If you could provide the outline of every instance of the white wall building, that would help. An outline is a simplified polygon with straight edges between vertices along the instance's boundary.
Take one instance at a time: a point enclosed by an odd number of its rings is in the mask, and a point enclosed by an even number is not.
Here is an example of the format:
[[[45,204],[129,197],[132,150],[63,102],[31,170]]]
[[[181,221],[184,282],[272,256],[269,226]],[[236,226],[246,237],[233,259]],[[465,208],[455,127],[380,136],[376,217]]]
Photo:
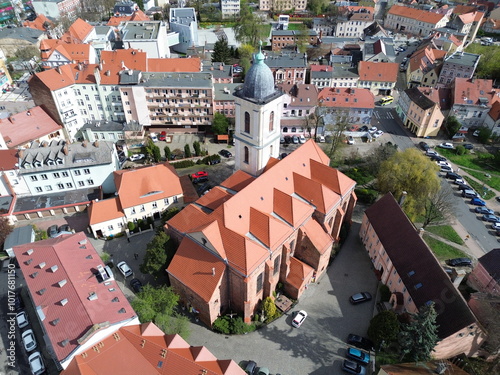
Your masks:
[[[179,34],[178,38],[179,42],[178,44],[172,46],[173,50],[183,53],[187,53],[187,49],[193,46],[198,46],[198,29],[195,8],[171,8],[169,16],[170,30]],[[239,0],[238,1],[238,7],[239,5]]]
[[[220,4],[222,16],[224,18],[234,18],[238,16],[240,11],[240,0],[220,0]]]
[[[170,51],[167,39],[167,26],[165,22],[161,21],[129,21],[119,25],[122,40],[125,48],[129,48],[138,49],[146,52],[149,58],[170,58]]]

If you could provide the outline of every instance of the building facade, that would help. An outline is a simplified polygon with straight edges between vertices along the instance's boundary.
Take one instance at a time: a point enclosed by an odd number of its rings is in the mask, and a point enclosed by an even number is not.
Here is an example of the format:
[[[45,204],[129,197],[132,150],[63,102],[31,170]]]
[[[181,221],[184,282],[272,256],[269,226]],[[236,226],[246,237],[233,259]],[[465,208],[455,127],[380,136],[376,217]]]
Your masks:
[[[480,55],[462,52],[457,52],[445,58],[440,72],[439,79],[439,83],[449,85],[456,78],[464,78],[471,79],[474,74],[480,59]]]
[[[374,11],[373,7],[349,6],[347,7],[341,7],[340,12],[341,16],[337,18],[337,23],[335,27],[334,36],[339,37],[345,37],[362,38],[364,35],[364,29],[370,26],[374,21]]]
[[[220,7],[222,15],[222,17],[227,19],[227,18],[231,19],[231,18],[235,19],[239,14],[240,10],[240,0],[220,0]]]
[[[282,11],[293,9],[300,12],[306,10],[307,4],[307,0],[288,0],[284,1],[280,0],[259,0],[259,9],[262,11],[273,11],[278,13]]]
[[[428,36],[434,29],[446,26],[448,19],[446,16],[441,14],[404,6],[400,6],[396,4],[390,8],[384,21],[384,27],[387,29],[394,30],[398,32],[420,36]]]
[[[280,54],[272,54],[266,55],[264,62],[271,70],[276,84],[286,83],[287,84],[299,84],[306,83],[306,76],[308,64],[307,63],[307,55],[299,53],[282,53]]]
[[[486,293],[493,296],[500,296],[500,249],[493,249],[478,259],[478,262],[472,271],[468,276],[467,280],[467,284],[476,290],[482,293]]]
[[[390,95],[396,84],[398,75],[399,64],[395,63],[372,62],[360,61],[358,67],[359,80],[358,83],[358,88],[365,88],[370,90],[375,95]]]
[[[198,31],[196,13],[194,8],[171,8],[169,16],[169,26],[171,31],[179,34],[178,39],[179,43],[172,46],[172,49],[178,52],[186,53],[188,48],[193,46],[198,46]]]

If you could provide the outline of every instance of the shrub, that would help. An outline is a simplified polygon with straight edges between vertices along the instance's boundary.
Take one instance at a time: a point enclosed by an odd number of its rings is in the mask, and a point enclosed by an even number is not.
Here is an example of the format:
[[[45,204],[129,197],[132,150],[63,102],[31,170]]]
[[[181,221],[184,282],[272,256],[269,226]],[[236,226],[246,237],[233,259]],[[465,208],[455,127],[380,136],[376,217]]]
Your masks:
[[[377,197],[378,197],[378,193],[376,190],[363,188],[361,189],[355,189],[355,192],[357,196],[359,201],[363,203],[370,204],[374,203]]]
[[[131,222],[129,222],[128,221],[127,226],[129,230],[129,231],[133,232],[136,227],[135,223]]]
[[[187,143],[184,147],[184,153],[186,158],[190,158],[192,155],[191,150],[188,144]]]
[[[230,318],[228,315],[220,317],[213,323],[212,328],[215,332],[218,332],[224,334],[244,334],[255,330],[255,326],[246,324],[241,317]]]
[[[460,145],[456,147],[456,154],[458,155],[462,155],[466,154],[467,151],[464,146]]]
[[[193,147],[195,152],[195,156],[200,156],[201,154],[201,147],[199,142],[197,141],[196,140],[193,144]]]
[[[202,159],[201,164],[206,164],[208,165],[212,164],[212,161],[220,161],[221,159],[220,155],[214,154],[215,155],[210,155]]]
[[[149,228],[152,225],[154,225],[154,220],[152,216],[148,216],[150,217],[147,217],[147,224]]]
[[[164,149],[164,154],[167,161],[170,160],[171,160],[172,154],[172,153],[169,147],[167,146],[165,146]]]
[[[103,262],[103,263],[107,264],[109,261],[111,257],[109,253],[105,252],[102,252],[100,257]]]
[[[388,302],[390,299],[392,293],[391,292],[388,286],[384,285],[381,285],[379,289],[380,294],[380,298],[381,302]]]
[[[191,167],[195,165],[194,161],[190,160],[185,160],[175,163],[171,163],[172,166],[176,169],[186,168]]]
[[[218,332],[224,334],[229,334],[230,332],[230,325],[229,321],[227,317],[218,317],[214,322],[212,326],[212,329],[216,332]]]

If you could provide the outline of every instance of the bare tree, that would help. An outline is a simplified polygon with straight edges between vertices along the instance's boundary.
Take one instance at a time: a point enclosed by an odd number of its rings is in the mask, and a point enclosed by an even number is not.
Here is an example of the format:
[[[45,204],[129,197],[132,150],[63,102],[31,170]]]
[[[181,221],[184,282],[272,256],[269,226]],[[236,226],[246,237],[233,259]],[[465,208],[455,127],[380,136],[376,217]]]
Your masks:
[[[438,224],[448,220],[451,217],[453,204],[452,195],[449,189],[444,189],[442,188],[434,194],[429,197],[426,202],[424,208],[424,217],[423,228],[431,224]]]
[[[334,110],[326,113],[323,117],[323,121],[325,125],[325,128],[331,137],[331,145],[329,153],[329,157],[333,158],[343,143],[345,137],[344,132],[348,128],[349,124],[349,110]]]

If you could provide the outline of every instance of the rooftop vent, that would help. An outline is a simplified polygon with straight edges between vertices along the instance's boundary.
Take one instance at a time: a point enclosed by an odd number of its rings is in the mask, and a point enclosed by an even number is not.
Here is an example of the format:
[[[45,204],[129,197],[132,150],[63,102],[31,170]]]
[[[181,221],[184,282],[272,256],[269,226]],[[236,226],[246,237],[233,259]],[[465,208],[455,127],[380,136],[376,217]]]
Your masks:
[[[67,282],[67,280],[65,279],[62,280],[58,282],[59,287],[63,287]]]
[[[55,265],[50,268],[50,269],[53,273],[57,271],[58,269],[58,267],[59,266]]]
[[[37,266],[41,269],[43,269],[46,265],[46,263],[44,262],[42,262]]]
[[[61,300],[60,303],[63,307],[64,306],[68,303],[68,299],[66,298],[65,298]]]
[[[97,294],[94,292],[93,292],[89,294],[88,299],[88,300],[93,301],[93,300],[97,300],[98,298]]]

